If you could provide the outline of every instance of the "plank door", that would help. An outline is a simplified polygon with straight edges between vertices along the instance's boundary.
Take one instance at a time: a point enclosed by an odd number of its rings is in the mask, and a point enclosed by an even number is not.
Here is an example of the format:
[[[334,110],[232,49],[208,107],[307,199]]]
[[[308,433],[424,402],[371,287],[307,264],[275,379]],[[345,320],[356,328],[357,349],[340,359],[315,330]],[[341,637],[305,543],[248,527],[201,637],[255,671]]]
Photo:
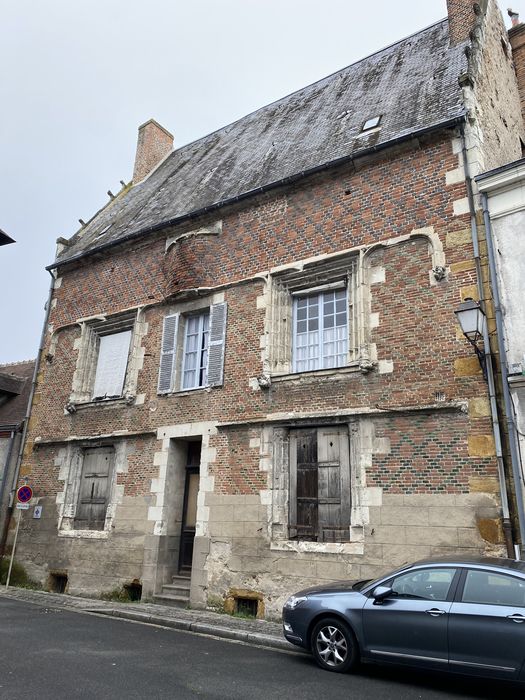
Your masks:
[[[93,448],[85,450],[84,455],[79,496],[75,520],[76,529],[99,530],[104,530],[107,508],[109,501],[110,483],[113,470],[114,456],[114,447],[104,447],[102,448]]]

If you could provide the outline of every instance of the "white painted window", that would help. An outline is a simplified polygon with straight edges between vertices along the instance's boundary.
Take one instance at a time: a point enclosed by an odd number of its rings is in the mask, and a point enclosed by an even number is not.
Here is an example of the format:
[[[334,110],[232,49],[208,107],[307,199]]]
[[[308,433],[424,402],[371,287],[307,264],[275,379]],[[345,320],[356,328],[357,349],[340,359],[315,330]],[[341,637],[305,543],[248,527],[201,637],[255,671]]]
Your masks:
[[[348,306],[347,289],[332,289],[295,296],[293,303],[293,371],[298,372],[339,367],[347,364],[349,331],[348,326]]]
[[[78,354],[70,398],[71,405],[124,397],[133,397],[136,392],[141,347],[140,342],[146,326],[134,310],[82,323]]]
[[[158,385],[158,394],[165,394],[180,390],[193,389],[210,386],[220,386],[223,382],[227,311],[227,303],[219,303],[194,314],[169,314],[164,319]]]
[[[279,273],[271,280],[270,301],[267,307],[266,321],[268,332],[265,338],[265,359],[271,375],[278,375],[343,367],[358,361],[359,349],[359,329],[358,258],[354,255],[346,255],[334,260],[322,261],[308,269],[301,265]]]
[[[95,376],[93,394],[94,399],[117,397],[122,396],[128,361],[132,333],[130,329],[123,332],[100,336],[99,341],[98,355]]]
[[[186,317],[184,345],[182,377],[182,389],[202,387],[207,385],[208,344],[209,335],[209,311],[197,315]]]

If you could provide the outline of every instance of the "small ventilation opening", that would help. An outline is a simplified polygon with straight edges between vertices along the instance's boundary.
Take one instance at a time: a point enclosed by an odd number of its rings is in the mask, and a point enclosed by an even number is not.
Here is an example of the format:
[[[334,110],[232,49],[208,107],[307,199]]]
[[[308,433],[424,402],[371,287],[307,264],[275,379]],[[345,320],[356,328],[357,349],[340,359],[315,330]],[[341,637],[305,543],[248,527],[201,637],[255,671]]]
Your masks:
[[[237,597],[236,600],[236,613],[243,616],[255,618],[257,617],[258,605],[258,599],[245,598]]]
[[[63,594],[66,590],[68,582],[68,578],[67,574],[58,572],[52,572],[49,577],[49,589],[51,592]]]
[[[127,594],[131,602],[137,602],[141,600],[142,594],[142,585],[138,580],[134,580],[129,584],[125,584],[123,587]]]

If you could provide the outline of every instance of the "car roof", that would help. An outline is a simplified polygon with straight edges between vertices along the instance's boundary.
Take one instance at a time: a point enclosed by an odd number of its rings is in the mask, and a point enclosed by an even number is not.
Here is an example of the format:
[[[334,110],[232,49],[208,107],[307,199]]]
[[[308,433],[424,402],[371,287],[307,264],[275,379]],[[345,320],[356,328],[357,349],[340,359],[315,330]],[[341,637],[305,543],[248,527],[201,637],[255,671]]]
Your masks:
[[[442,556],[444,557],[420,560],[413,563],[410,567],[419,566],[444,565],[459,566],[478,566],[486,568],[490,568],[522,573],[525,574],[525,561],[494,557],[485,557],[481,556],[475,557],[466,557]]]

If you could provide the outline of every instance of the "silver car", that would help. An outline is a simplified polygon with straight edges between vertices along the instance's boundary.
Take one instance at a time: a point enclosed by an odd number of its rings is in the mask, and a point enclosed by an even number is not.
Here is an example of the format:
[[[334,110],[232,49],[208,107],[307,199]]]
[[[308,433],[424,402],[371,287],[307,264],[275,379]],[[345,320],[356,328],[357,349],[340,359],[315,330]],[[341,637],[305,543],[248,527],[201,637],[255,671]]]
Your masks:
[[[525,681],[525,562],[493,558],[422,560],[373,581],[342,582],[314,587],[297,593],[287,600],[283,609],[283,631],[287,640],[310,651],[319,665],[328,671],[343,672],[351,670],[358,661],[387,662],[488,677]]]

